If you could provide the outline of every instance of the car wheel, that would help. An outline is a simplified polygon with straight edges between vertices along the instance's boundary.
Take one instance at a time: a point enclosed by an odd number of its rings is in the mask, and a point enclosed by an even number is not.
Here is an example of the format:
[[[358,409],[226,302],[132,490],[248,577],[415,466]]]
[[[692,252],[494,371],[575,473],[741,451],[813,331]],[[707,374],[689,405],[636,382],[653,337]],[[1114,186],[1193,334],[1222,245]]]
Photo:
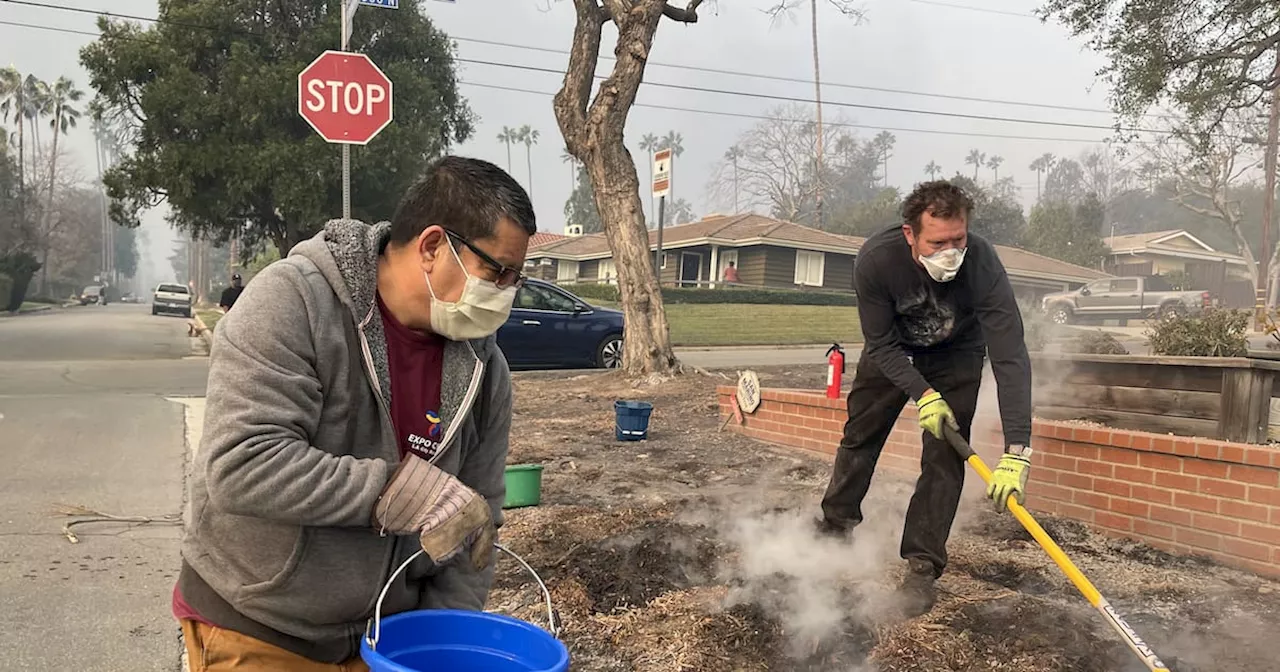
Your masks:
[[[597,365],[601,368],[611,369],[618,368],[621,364],[623,353],[623,340],[621,336],[617,335],[613,335],[604,340],[598,348],[597,357]]]
[[[153,307],[151,310],[151,315],[154,316],[158,314],[158,313],[157,309]]]
[[[186,310],[184,314],[185,318],[189,319],[193,317],[193,311],[189,309],[187,310]]]
[[[1067,306],[1056,306],[1050,309],[1050,319],[1054,324],[1065,325],[1070,323],[1072,318],[1072,312]]]

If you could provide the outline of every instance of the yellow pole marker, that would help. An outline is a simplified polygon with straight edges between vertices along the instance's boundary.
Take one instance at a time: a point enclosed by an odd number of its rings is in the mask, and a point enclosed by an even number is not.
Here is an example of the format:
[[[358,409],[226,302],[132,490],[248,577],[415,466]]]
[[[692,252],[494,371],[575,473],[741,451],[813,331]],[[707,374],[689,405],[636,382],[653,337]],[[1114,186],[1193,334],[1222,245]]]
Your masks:
[[[1024,507],[1018,503],[1015,497],[1010,496],[1007,501],[1008,509],[1090,603],[1121,636],[1129,647],[1152,672],[1171,672],[1156,654],[1124,620],[1089,580],[1074,564]],[[992,476],[991,471],[958,432],[944,425],[944,432],[948,441],[988,485]]]

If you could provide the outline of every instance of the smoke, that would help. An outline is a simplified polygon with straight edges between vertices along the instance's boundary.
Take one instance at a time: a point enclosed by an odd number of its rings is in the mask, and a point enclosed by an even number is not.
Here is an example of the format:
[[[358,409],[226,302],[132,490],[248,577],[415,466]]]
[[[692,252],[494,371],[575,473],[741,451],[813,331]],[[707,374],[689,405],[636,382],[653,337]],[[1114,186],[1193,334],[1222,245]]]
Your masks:
[[[815,510],[740,511],[721,524],[723,541],[735,551],[719,569],[720,578],[731,587],[726,608],[752,603],[781,624],[795,668],[841,672],[873,672],[865,659],[874,643],[874,628],[900,610],[896,589],[902,566],[898,546],[911,485],[883,478],[864,504],[865,520],[849,539],[835,539],[818,533],[814,526]]]

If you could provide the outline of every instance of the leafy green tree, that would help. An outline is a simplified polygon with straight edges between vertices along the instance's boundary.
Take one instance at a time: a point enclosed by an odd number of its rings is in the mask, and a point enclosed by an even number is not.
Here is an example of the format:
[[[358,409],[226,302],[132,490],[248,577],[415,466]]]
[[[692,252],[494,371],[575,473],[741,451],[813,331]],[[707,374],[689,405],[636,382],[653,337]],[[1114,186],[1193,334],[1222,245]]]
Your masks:
[[[564,213],[567,225],[580,225],[584,234],[603,232],[603,225],[595,203],[590,177],[585,167],[579,165],[577,171],[577,182],[565,204]]]
[[[989,188],[984,187],[966,176],[957,175],[949,181],[964,189],[974,201],[974,210],[969,223],[970,230],[993,244],[1017,246],[1022,245],[1026,227],[1026,218],[1014,192],[1006,187],[1007,183],[1001,182]]]
[[[1207,121],[1214,131],[1229,111],[1253,108],[1270,91],[1280,85],[1273,73],[1277,45],[1280,41],[1280,14],[1275,3],[1256,0],[1107,0],[1048,0],[1040,11],[1042,18],[1055,18],[1110,61],[1101,71],[1112,87],[1112,104],[1119,113],[1135,120],[1157,104],[1168,102],[1195,121]]]
[[[838,209],[833,210],[828,222],[828,228],[833,232],[847,235],[868,236],[895,225],[900,225],[902,221],[901,212],[902,196],[896,188],[884,188],[872,199],[854,203],[842,203]]]
[[[1043,196],[1045,201],[1054,201],[1072,204],[1078,203],[1086,197],[1085,174],[1079,163],[1073,160],[1062,158],[1052,165],[1045,180]]]
[[[334,45],[339,29],[338,3],[327,0],[304,0],[267,4],[245,0],[172,0],[160,4],[159,22],[149,27],[99,18],[101,38],[81,51],[81,62],[89,72],[103,110],[126,123],[137,149],[105,174],[115,220],[136,227],[140,210],[166,200],[173,210],[173,221],[183,230],[205,240],[225,241],[234,234],[251,247],[264,238],[285,252],[341,211],[340,149],[323,141],[297,113],[297,75],[311,60]],[[457,89],[452,45],[421,11],[418,0],[402,0],[399,12],[364,12],[356,22],[350,48],[368,55],[395,84],[395,120],[366,147],[352,148],[352,216],[368,221],[388,219],[406,188],[430,161],[471,136],[474,117]]]
[[[1108,251],[1099,233],[1104,215],[1103,205],[1094,195],[1089,195],[1078,206],[1060,201],[1047,201],[1032,209],[1027,235],[1027,249],[1046,256],[1085,267],[1097,268]]]
[[[692,206],[688,201],[682,198],[669,199],[663,208],[663,215],[664,227],[690,223],[696,219]]]

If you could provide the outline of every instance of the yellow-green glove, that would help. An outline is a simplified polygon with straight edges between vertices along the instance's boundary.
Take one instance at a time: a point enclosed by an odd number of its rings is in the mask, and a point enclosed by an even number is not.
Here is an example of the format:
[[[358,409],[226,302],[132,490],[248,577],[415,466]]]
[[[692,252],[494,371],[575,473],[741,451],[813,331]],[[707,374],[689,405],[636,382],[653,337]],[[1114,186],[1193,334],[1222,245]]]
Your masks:
[[[987,491],[987,496],[995,501],[997,510],[1002,511],[1006,510],[1008,497],[1012,494],[1020,506],[1025,500],[1025,489],[1029,474],[1030,462],[1028,458],[1017,455],[1005,453],[994,470]]]
[[[918,410],[918,421],[921,428],[939,439],[944,439],[943,430],[944,422],[955,430],[959,429],[954,413],[938,392],[934,391],[922,396],[917,404]]]

